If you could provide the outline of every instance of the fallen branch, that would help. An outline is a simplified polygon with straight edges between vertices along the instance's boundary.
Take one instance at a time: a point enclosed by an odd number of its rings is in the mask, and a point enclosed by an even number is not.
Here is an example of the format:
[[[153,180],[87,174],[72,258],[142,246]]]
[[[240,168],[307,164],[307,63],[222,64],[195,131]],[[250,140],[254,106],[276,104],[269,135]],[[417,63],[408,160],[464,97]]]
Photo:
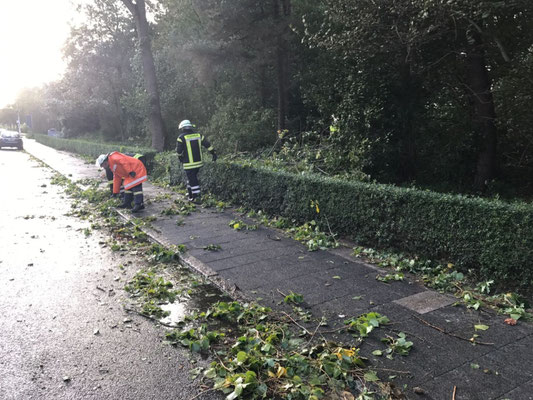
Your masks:
[[[426,321],[414,315],[413,314],[414,317],[426,325],[442,333],[456,338],[462,340],[472,343],[483,345],[494,345],[494,343],[491,343],[479,341],[472,341],[471,339],[465,338],[463,337],[450,332],[445,331],[445,330]]]
[[[288,313],[284,312],[281,313],[283,314],[290,319],[292,323],[293,323],[301,329],[305,331],[307,334],[312,336],[311,332],[304,327],[291,317]]]
[[[126,311],[131,312],[132,312],[147,319],[157,323],[164,326],[171,328],[175,328],[178,327],[174,324],[171,324],[163,322],[149,315],[143,313],[134,309],[125,308]]]

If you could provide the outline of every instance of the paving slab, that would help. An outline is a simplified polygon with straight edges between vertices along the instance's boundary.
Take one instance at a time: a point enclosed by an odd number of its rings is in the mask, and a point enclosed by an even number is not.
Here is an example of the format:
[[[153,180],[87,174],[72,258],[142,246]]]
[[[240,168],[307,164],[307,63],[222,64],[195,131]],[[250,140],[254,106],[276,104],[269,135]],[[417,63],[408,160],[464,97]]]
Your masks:
[[[533,380],[520,386],[501,396],[498,400],[533,400]]]
[[[450,296],[446,296],[434,291],[428,291],[423,291],[410,296],[404,297],[395,301],[395,302],[420,314],[425,314],[452,304],[456,302],[456,299]]]
[[[515,388],[515,383],[506,379],[502,376],[491,371],[485,372],[481,369],[476,369],[471,366],[471,363],[465,363],[461,367],[456,368],[425,383],[422,387],[425,390],[435,399],[451,399],[455,388],[455,400],[480,400],[497,398]]]

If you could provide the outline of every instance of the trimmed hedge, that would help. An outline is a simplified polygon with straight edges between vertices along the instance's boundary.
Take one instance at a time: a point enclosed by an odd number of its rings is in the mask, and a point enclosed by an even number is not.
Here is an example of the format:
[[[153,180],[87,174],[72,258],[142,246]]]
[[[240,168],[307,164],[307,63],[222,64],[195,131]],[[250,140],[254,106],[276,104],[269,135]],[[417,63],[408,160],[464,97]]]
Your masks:
[[[314,219],[323,223],[327,221],[334,232],[352,239],[362,245],[418,254],[427,258],[447,260],[465,268],[476,268],[483,278],[510,281],[519,286],[526,287],[533,282],[533,206],[525,203],[511,204],[498,201],[395,187],[388,185],[354,182],[311,175],[300,175],[223,162],[207,163],[202,169],[200,177],[203,187],[223,199],[274,215],[286,217],[301,223]],[[183,175],[177,162],[171,165],[171,183],[183,181]],[[319,216],[311,205],[311,201],[318,201],[320,210]]]
[[[155,155],[157,154],[157,151],[151,148],[144,148],[139,146],[121,145],[106,143],[99,143],[76,139],[67,139],[38,134],[31,135],[31,137],[41,144],[60,150],[67,151],[96,158],[101,154],[109,153],[114,151],[118,151],[124,153],[140,153],[144,155],[146,159],[146,168],[149,173],[153,168]]]

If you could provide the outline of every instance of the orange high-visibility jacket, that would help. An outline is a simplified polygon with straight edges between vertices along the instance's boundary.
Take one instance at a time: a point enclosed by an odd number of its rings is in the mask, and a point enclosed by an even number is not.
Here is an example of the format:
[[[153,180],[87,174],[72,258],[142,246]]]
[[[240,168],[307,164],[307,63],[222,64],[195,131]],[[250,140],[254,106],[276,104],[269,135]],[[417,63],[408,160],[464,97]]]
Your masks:
[[[121,184],[123,184],[125,190],[129,190],[133,187],[147,180],[147,172],[143,163],[137,159],[118,152],[112,152],[108,157],[109,168],[113,173],[113,193],[119,194]],[[135,177],[130,175],[131,171],[135,173]]]

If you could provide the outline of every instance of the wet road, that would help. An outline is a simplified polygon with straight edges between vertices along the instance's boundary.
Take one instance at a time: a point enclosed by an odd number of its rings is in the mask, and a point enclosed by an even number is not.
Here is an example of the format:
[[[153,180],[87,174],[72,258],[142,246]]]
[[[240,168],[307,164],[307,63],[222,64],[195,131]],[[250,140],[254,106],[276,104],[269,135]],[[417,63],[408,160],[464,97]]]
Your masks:
[[[91,223],[64,215],[70,211],[70,202],[62,193],[61,187],[49,183],[54,173],[24,152],[0,149],[1,202],[0,235],[0,399],[190,399],[198,393],[198,382],[192,382],[189,377],[189,370],[199,365],[190,363],[188,352],[180,348],[173,348],[163,343],[164,330],[153,323],[135,315],[128,315],[123,306],[126,295],[123,289],[125,282],[140,268],[135,258],[113,253],[99,243],[106,239],[98,232],[86,237],[83,230]],[[200,399],[221,398],[204,394]],[[128,265],[124,270],[119,269],[120,264]]]

